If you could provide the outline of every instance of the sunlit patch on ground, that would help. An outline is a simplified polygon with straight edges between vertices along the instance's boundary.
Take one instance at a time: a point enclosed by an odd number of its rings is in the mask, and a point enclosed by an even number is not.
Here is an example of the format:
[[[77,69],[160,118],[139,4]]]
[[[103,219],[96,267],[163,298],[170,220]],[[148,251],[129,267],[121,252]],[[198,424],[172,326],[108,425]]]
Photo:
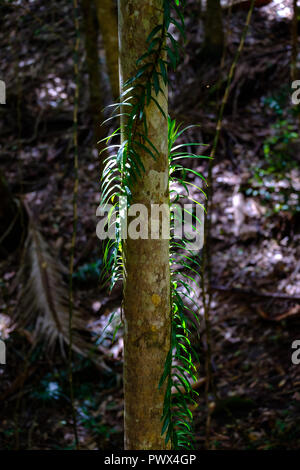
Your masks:
[[[65,85],[62,80],[62,79],[53,75],[49,75],[46,82],[42,86],[41,88],[37,90],[38,99],[38,103],[42,106],[47,106],[56,107],[67,98],[67,94]]]
[[[288,19],[292,18],[292,13],[293,9],[292,0],[273,0],[269,5],[265,6],[262,10],[266,12],[269,18],[275,18],[276,16],[280,18],[284,18]]]
[[[9,337],[9,334],[11,330],[11,318],[8,316],[4,314],[0,313],[0,338],[5,340],[6,339]]]
[[[266,12],[269,18],[273,18],[278,17],[290,19],[292,16],[292,12],[293,8],[292,4],[292,0],[273,0],[270,4],[266,6],[261,8],[261,12],[262,11]],[[221,3],[223,7],[229,6],[231,4],[235,5],[233,4],[242,3],[238,0],[231,1],[225,0],[221,0]]]

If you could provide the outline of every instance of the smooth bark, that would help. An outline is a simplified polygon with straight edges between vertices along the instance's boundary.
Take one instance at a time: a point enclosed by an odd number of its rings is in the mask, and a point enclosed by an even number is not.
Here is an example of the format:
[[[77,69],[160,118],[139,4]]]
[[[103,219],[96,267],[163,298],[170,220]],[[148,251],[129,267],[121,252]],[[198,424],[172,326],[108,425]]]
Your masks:
[[[85,38],[86,61],[89,79],[89,93],[90,97],[89,110],[93,120],[94,130],[94,139],[98,150],[102,150],[103,146],[97,142],[106,137],[106,129],[101,124],[104,120],[102,111],[104,106],[103,86],[101,82],[101,72],[97,45],[99,29],[98,23],[95,14],[96,10],[94,4],[89,0],[81,0],[81,5],[83,16],[83,22]]]
[[[114,100],[117,100],[119,96],[119,78],[118,63],[118,35],[117,16],[113,0],[95,0],[98,21],[105,51],[106,62],[112,93]]]
[[[160,239],[127,239],[125,244],[124,301],[125,330],[124,341],[125,442],[125,449],[136,450],[166,449],[165,436],[161,436],[163,407],[165,388],[158,390],[158,384],[164,369],[165,360],[170,347],[171,318],[170,309],[169,240],[164,240]],[[163,23],[162,0],[153,0],[149,3],[138,0],[119,0],[120,85],[121,90],[124,82],[136,73],[136,60],[147,50],[146,39],[155,26]],[[132,189],[132,203],[142,203],[148,208],[148,223],[150,227],[150,204],[169,204],[168,170],[167,121],[153,103],[146,108],[148,137],[159,151],[159,156],[155,162],[147,152],[139,152],[146,171]],[[167,116],[167,88],[161,83],[165,96],[161,93],[157,98]]]
[[[292,46],[291,67],[291,77],[292,81],[297,80],[298,72],[297,67],[298,45],[298,13],[297,0],[293,0],[293,12],[292,27],[291,31],[292,41]]]
[[[217,59],[221,58],[223,52],[224,42],[224,37],[222,19],[222,11],[221,7],[220,0],[207,0],[206,10],[205,17],[205,38],[203,52],[204,56],[211,59]]]

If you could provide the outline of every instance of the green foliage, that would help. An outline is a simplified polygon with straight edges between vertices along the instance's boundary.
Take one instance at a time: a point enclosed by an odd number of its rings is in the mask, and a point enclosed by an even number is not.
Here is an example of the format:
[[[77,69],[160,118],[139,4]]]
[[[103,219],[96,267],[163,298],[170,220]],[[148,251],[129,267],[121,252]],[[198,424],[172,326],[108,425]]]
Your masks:
[[[284,176],[285,172],[297,165],[294,158],[295,149],[293,147],[294,142],[299,139],[299,135],[296,130],[295,119],[299,113],[297,106],[290,107],[290,88],[284,84],[277,93],[263,98],[263,104],[275,114],[276,120],[271,129],[271,135],[265,140],[263,148],[265,160],[262,165],[255,173],[256,178],[271,174],[280,176]]]
[[[299,195],[295,189],[291,171],[299,166],[300,146],[300,138],[295,121],[299,119],[299,106],[290,106],[290,86],[283,85],[276,93],[262,99],[263,103],[266,107],[266,111],[270,110],[276,120],[271,129],[270,136],[266,138],[263,145],[264,159],[257,165],[252,168],[253,176],[249,180],[250,185],[246,190],[246,195],[250,195],[255,197],[259,197],[263,203],[267,207],[266,216],[272,216],[276,213],[283,212],[289,212],[293,214],[300,211],[300,202]]]
[[[274,134],[266,140],[263,147],[265,159],[267,165],[264,174],[276,173],[280,173],[296,165],[296,163],[292,155],[289,150],[289,145],[291,142],[299,137],[298,133],[294,131],[294,126],[286,120],[280,120],[273,126]]]
[[[276,92],[268,96],[262,98],[262,103],[267,107],[274,111],[277,116],[283,116],[287,107],[288,102],[290,99],[290,86],[286,85],[282,85]]]
[[[109,242],[106,247],[104,254],[104,262],[105,268],[103,274],[110,282],[111,289],[122,277],[122,256],[121,217],[119,205],[120,196],[127,197],[129,206],[131,199],[131,190],[133,185],[141,176],[145,169],[139,154],[141,150],[147,153],[150,158],[156,159],[159,152],[149,139],[145,111],[145,107],[154,102],[160,112],[167,118],[156,97],[159,93],[163,92],[160,85],[160,79],[167,85],[168,81],[167,70],[168,66],[175,68],[179,60],[179,44],[174,35],[167,31],[171,23],[184,39],[184,19],[179,5],[184,6],[185,2],[174,0],[162,0],[164,12],[162,25],[156,25],[147,38],[148,50],[136,61],[137,69],[136,74],[124,83],[124,90],[121,95],[119,102],[110,106],[113,110],[112,116],[102,124],[115,118],[121,118],[121,126],[114,131],[105,141],[107,146],[104,151],[111,153],[105,160],[101,188],[101,203],[104,207],[108,202],[114,204],[110,216],[116,211],[118,215],[115,223],[116,239]],[[119,144],[112,144],[114,138],[123,135],[123,141]],[[113,220],[109,216],[109,223]],[[166,54],[169,60],[165,59]]]
[[[189,171],[205,181],[202,175],[194,170],[188,170],[181,164],[184,160],[194,158],[208,158],[187,151],[190,147],[202,145],[197,142],[175,145],[176,140],[191,126],[183,129],[166,116],[157,99],[158,94],[163,92],[159,83],[168,84],[167,67],[175,69],[179,61],[180,46],[176,36],[169,31],[170,24],[185,40],[183,9],[185,2],[177,0],[162,0],[164,14],[162,24],[155,27],[147,39],[148,48],[138,60],[136,74],[125,83],[119,102],[111,106],[114,110],[110,119],[121,118],[121,126],[106,139],[106,149],[110,154],[105,161],[101,187],[101,203],[104,207],[108,202],[112,204],[108,224],[115,229],[116,238],[107,242],[104,253],[104,278],[110,283],[111,289],[123,274],[123,241],[121,235],[121,225],[122,209],[119,205],[120,197],[126,195],[129,206],[131,202],[131,192],[133,184],[139,180],[145,170],[143,163],[139,155],[140,151],[146,152],[150,158],[156,159],[159,152],[149,138],[145,113],[145,109],[152,101],[168,122],[169,176],[169,184],[176,183],[182,185],[186,192],[182,194],[172,187],[170,191],[171,202],[177,202],[183,197],[195,202],[190,196],[189,187],[193,186],[203,193],[202,189],[189,182],[187,176]],[[171,348],[167,356],[159,387],[166,383],[166,390],[162,420],[162,434],[167,442],[171,439],[173,449],[193,449],[192,414],[188,406],[194,405],[197,393],[193,391],[192,383],[196,378],[196,368],[193,361],[198,358],[190,342],[191,327],[197,330],[199,320],[193,309],[186,306],[186,299],[195,306],[193,286],[200,271],[199,259],[189,250],[187,240],[175,240],[174,233],[175,214],[171,211],[171,228],[172,237],[170,243],[171,295],[172,332],[171,337]],[[122,136],[122,141],[119,145],[114,143],[116,137]],[[111,218],[113,213],[117,214],[116,219]],[[172,394],[172,388],[177,391]]]
[[[165,367],[159,386],[166,382],[166,391],[162,421],[163,421],[162,434],[166,433],[166,443],[170,438],[174,449],[193,449],[192,414],[188,406],[196,404],[195,399],[197,394],[192,387],[192,382],[196,380],[196,368],[193,361],[198,359],[197,354],[192,347],[190,339],[191,327],[197,333],[199,319],[194,310],[186,305],[187,300],[194,306],[195,291],[192,285],[197,286],[196,278],[200,269],[200,261],[188,248],[188,239],[176,240],[174,230],[176,212],[171,212],[170,268],[171,272],[171,306],[172,324],[171,347],[165,363]],[[201,145],[197,143],[174,145],[176,141],[190,126],[182,130],[169,117],[168,126],[168,143],[170,168],[171,202],[176,202],[183,198],[189,199],[189,183],[186,179],[186,175],[190,171],[204,180],[203,176],[194,170],[188,170],[178,163],[178,160],[190,158],[207,158],[200,155],[196,155],[185,151],[188,146]],[[177,192],[175,186],[172,190],[172,183],[180,184],[185,190],[184,194]],[[202,192],[202,188],[196,187]],[[172,388],[176,390],[172,394]]]
[[[101,271],[103,263],[102,259],[98,259],[96,262],[86,264],[80,267],[79,268],[74,274],[73,272],[73,278],[80,281],[93,281],[98,280],[100,275],[101,275]]]
[[[259,196],[265,204],[269,205],[275,201],[275,204],[271,204],[271,208],[267,211],[267,215],[272,215],[277,212],[288,211],[294,213],[300,211],[300,204],[299,195],[293,187],[293,183],[290,172],[293,168],[298,167],[299,163],[295,156],[297,152],[300,156],[300,147],[299,134],[295,130],[295,126],[287,119],[280,118],[272,127],[272,135],[266,139],[263,146],[264,154],[264,160],[258,165],[253,168],[253,176],[248,182],[252,185],[246,190],[246,194],[254,197]]]
[[[80,404],[76,409],[78,421],[82,426],[90,430],[96,435],[100,435],[106,438],[115,432],[114,428],[112,429],[103,424],[101,415],[99,415],[97,411],[103,398],[103,392],[110,389],[116,385],[116,376],[107,372],[104,381],[103,379],[97,389],[99,394],[95,394],[94,369],[92,363],[87,359],[79,356],[73,366],[74,381],[77,387],[74,387],[75,397]],[[56,368],[44,375],[29,396],[36,401],[41,402],[49,408],[57,402],[63,405],[69,402],[69,392],[68,371],[64,368]],[[62,425],[67,424],[62,421]]]
[[[107,426],[102,423],[102,417],[97,413],[97,409],[96,405],[93,400],[85,400],[83,404],[77,409],[79,416],[78,420],[82,426],[91,431],[96,435],[100,435],[107,438],[114,432],[113,428],[112,430]]]
[[[63,397],[64,395],[58,382],[53,380],[48,376],[41,380],[39,387],[36,390],[31,393],[32,397],[43,402],[49,402],[56,401]]]

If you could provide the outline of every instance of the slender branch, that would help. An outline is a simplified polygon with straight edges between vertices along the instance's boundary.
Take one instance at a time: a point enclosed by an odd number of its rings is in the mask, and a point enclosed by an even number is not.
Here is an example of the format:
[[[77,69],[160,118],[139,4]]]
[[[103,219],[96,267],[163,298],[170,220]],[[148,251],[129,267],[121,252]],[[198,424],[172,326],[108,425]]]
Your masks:
[[[230,292],[234,294],[249,295],[255,297],[273,298],[281,300],[291,300],[296,302],[300,302],[300,296],[274,292],[265,292],[257,291],[252,289],[248,289],[231,286],[228,287],[226,286],[211,284],[211,289],[214,290],[225,292]]]
[[[74,302],[73,289],[73,277],[75,252],[77,229],[78,217],[77,210],[78,188],[79,183],[78,172],[78,112],[79,90],[79,45],[80,41],[79,18],[79,10],[77,0],[73,0],[74,15],[75,29],[74,62],[75,90],[74,100],[73,121],[73,134],[74,156],[74,179],[73,202],[73,228],[71,244],[71,249],[69,275],[69,365],[69,375],[70,396],[74,435],[76,448],[78,451],[79,445],[77,427],[76,412],[74,404],[73,374],[72,371],[72,353],[73,337],[72,326]]]

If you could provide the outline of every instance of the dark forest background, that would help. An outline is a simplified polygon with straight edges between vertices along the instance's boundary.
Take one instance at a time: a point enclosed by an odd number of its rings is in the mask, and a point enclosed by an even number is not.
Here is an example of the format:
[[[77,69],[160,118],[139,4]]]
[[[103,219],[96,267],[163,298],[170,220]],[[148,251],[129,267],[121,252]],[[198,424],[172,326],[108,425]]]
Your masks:
[[[243,50],[231,86],[213,169],[214,195],[212,214],[212,290],[211,323],[213,376],[218,398],[209,395],[211,422],[207,438],[204,359],[206,346],[203,321],[195,346],[199,353],[198,408],[194,411],[196,447],[218,449],[298,449],[300,441],[300,366],[291,362],[293,340],[300,340],[300,271],[299,220],[300,161],[299,108],[291,102],[292,22],[292,1],[283,1],[256,3]],[[75,36],[73,4],[69,0],[0,1],[0,79],[6,83],[6,105],[0,105],[0,337],[6,341],[7,365],[0,367],[0,449],[73,449],[74,445],[68,379],[67,348],[56,343],[57,338],[63,344],[68,332],[68,272],[73,224],[74,146],[73,114],[75,82],[73,57]],[[80,9],[78,142],[79,162],[78,232],[73,276],[76,336],[73,363],[74,396],[80,445],[84,449],[123,448],[122,326],[111,340],[120,318],[121,286],[109,292],[99,281],[103,263],[100,243],[96,236],[96,210],[100,197],[100,169],[95,134],[99,138],[114,127],[98,128],[97,123],[108,117],[107,111],[94,115],[90,69],[84,1]],[[186,139],[207,144],[208,153],[215,135],[218,113],[229,70],[240,41],[250,2],[237,2],[232,9],[224,2],[222,10],[224,45],[215,55],[206,49],[204,4],[195,0],[188,0],[185,15],[187,39],[177,71],[170,71],[169,103],[170,113],[179,123],[200,125],[188,131]],[[94,12],[92,44],[98,54],[99,94],[96,98],[103,108],[112,103],[114,92],[109,76],[107,52]],[[50,297],[59,304],[63,334],[58,334],[53,323],[46,323],[50,311],[41,313]],[[39,256],[43,256],[50,273],[49,284],[40,282]],[[194,162],[194,169],[207,175],[207,162]],[[199,291],[197,312],[203,317],[202,299]],[[196,176],[193,183],[201,185]]]

